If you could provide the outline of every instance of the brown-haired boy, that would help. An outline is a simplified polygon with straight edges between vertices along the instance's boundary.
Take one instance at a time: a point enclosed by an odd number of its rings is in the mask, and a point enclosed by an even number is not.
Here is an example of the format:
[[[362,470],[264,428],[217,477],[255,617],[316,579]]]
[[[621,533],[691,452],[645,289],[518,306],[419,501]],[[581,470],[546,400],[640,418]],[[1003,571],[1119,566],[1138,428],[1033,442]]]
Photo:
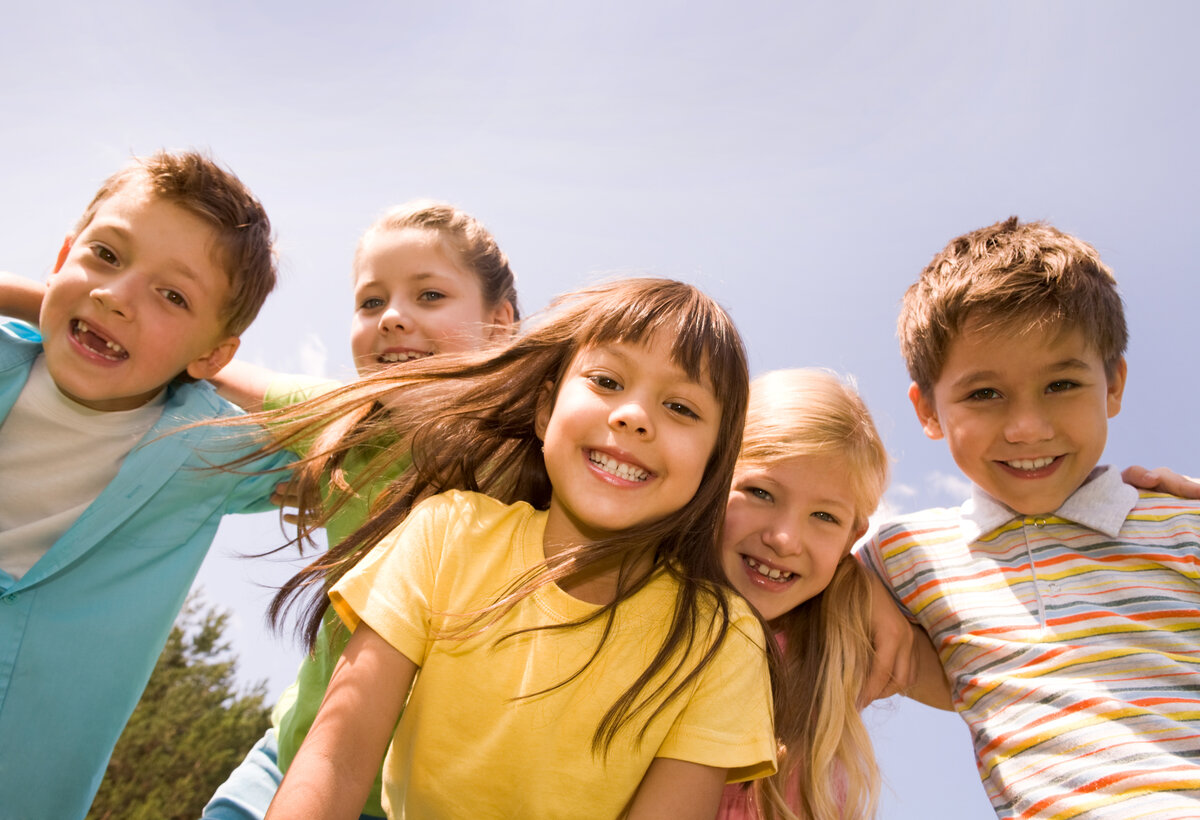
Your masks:
[[[974,485],[973,498],[960,507],[919,512],[883,527],[861,552],[934,641],[958,710],[971,728],[982,780],[999,817],[1198,817],[1200,811],[1200,503],[1127,487],[1114,469],[1097,466],[1105,444],[1108,420],[1119,412],[1126,375],[1126,326],[1115,280],[1092,246],[1042,223],[1020,223],[1014,218],[958,237],[933,259],[906,294],[899,322],[900,343],[913,380],[909,395],[927,437],[947,440],[956,463]]]
[[[0,326],[0,608],[0,733],[7,749],[0,757],[0,814],[7,818],[83,818],[119,734],[139,696],[223,514],[266,508],[277,475],[248,473],[283,465],[281,459],[263,460],[236,474],[209,468],[247,452],[248,442],[231,449],[229,429],[211,426],[179,428],[236,412],[200,380],[213,375],[233,356],[239,338],[276,282],[270,225],[262,206],[235,176],[198,153],[159,154],[133,162],[106,181],[64,243],[45,289],[40,312],[41,344]]]

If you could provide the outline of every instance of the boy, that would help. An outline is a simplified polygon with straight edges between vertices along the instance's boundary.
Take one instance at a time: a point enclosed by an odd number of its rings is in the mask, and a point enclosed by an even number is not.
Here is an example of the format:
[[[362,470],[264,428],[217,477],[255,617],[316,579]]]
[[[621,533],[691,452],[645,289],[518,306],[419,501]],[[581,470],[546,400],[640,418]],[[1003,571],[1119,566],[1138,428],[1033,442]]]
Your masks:
[[[1041,223],[1020,223],[1014,218],[954,239],[929,265],[906,294],[898,326],[902,349],[913,381],[909,395],[927,437],[946,440],[957,465],[974,484],[973,498],[958,509],[926,510],[882,527],[861,553],[935,642],[958,709],[971,728],[981,777],[999,817],[1200,818],[1200,503],[1133,489],[1112,468],[1096,467],[1105,444],[1108,420],[1119,412],[1126,375],[1126,328],[1115,280],[1091,246]]]
[[[0,815],[9,820],[83,818],[101,779],[109,755],[143,688],[223,514],[269,508],[269,494],[280,475],[250,473],[283,465],[284,457],[261,460],[236,473],[210,469],[248,451],[231,446],[231,430],[206,425],[173,432],[186,425],[235,413],[207,384],[193,382],[213,376],[235,353],[239,334],[249,325],[276,281],[269,222],[261,205],[237,178],[196,153],[161,154],[130,164],[106,181],[64,243],[45,289],[40,311],[41,345],[0,328],[0,670]]]

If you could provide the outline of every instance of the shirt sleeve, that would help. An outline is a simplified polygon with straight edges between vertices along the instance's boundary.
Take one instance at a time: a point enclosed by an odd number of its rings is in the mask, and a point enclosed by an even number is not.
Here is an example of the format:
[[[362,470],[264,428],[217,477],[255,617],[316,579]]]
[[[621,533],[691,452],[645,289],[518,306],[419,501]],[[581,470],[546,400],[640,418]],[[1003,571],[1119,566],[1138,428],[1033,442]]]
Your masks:
[[[445,537],[448,504],[443,497],[434,497],[419,504],[395,530],[381,541],[330,590],[331,605],[351,631],[364,622],[396,649],[419,666],[423,663],[432,640],[431,617],[437,563]]]
[[[777,745],[773,723],[773,705],[768,668],[761,627],[755,618],[735,605],[733,621],[718,654],[702,672],[695,690],[659,749],[657,756],[683,760],[726,769],[729,783],[765,777],[775,772]]]

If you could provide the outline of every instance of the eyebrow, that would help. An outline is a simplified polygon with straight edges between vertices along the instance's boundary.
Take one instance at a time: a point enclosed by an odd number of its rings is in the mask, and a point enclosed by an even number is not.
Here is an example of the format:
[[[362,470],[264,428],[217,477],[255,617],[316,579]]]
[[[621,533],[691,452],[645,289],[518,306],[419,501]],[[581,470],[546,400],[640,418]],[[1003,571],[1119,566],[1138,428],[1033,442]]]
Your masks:
[[[209,288],[204,279],[182,260],[176,257],[169,257],[169,268],[174,272],[179,274],[201,289],[207,291]],[[133,244],[133,234],[123,226],[109,223],[99,222],[95,223],[98,231],[108,231],[114,233],[126,244]]]
[[[1075,371],[1088,370],[1090,365],[1086,362],[1073,356],[1050,364],[1041,369],[1041,373],[1057,373],[1065,371]],[[963,387],[981,382],[995,381],[1001,378],[1001,374],[993,370],[982,370],[969,373],[958,379],[951,385],[955,387]]]

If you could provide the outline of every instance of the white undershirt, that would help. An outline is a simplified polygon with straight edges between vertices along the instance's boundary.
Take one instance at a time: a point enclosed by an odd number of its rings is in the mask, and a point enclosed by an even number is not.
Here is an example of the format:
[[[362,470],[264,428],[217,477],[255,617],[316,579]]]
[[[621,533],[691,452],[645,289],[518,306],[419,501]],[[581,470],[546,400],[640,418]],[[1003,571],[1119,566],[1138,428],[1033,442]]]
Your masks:
[[[28,380],[7,417],[0,424],[0,569],[19,580],[74,522],[115,476],[125,457],[159,419],[165,402],[165,390],[149,403],[133,410],[108,412],[92,410],[72,400],[59,391],[47,370],[43,355],[35,360]]]

